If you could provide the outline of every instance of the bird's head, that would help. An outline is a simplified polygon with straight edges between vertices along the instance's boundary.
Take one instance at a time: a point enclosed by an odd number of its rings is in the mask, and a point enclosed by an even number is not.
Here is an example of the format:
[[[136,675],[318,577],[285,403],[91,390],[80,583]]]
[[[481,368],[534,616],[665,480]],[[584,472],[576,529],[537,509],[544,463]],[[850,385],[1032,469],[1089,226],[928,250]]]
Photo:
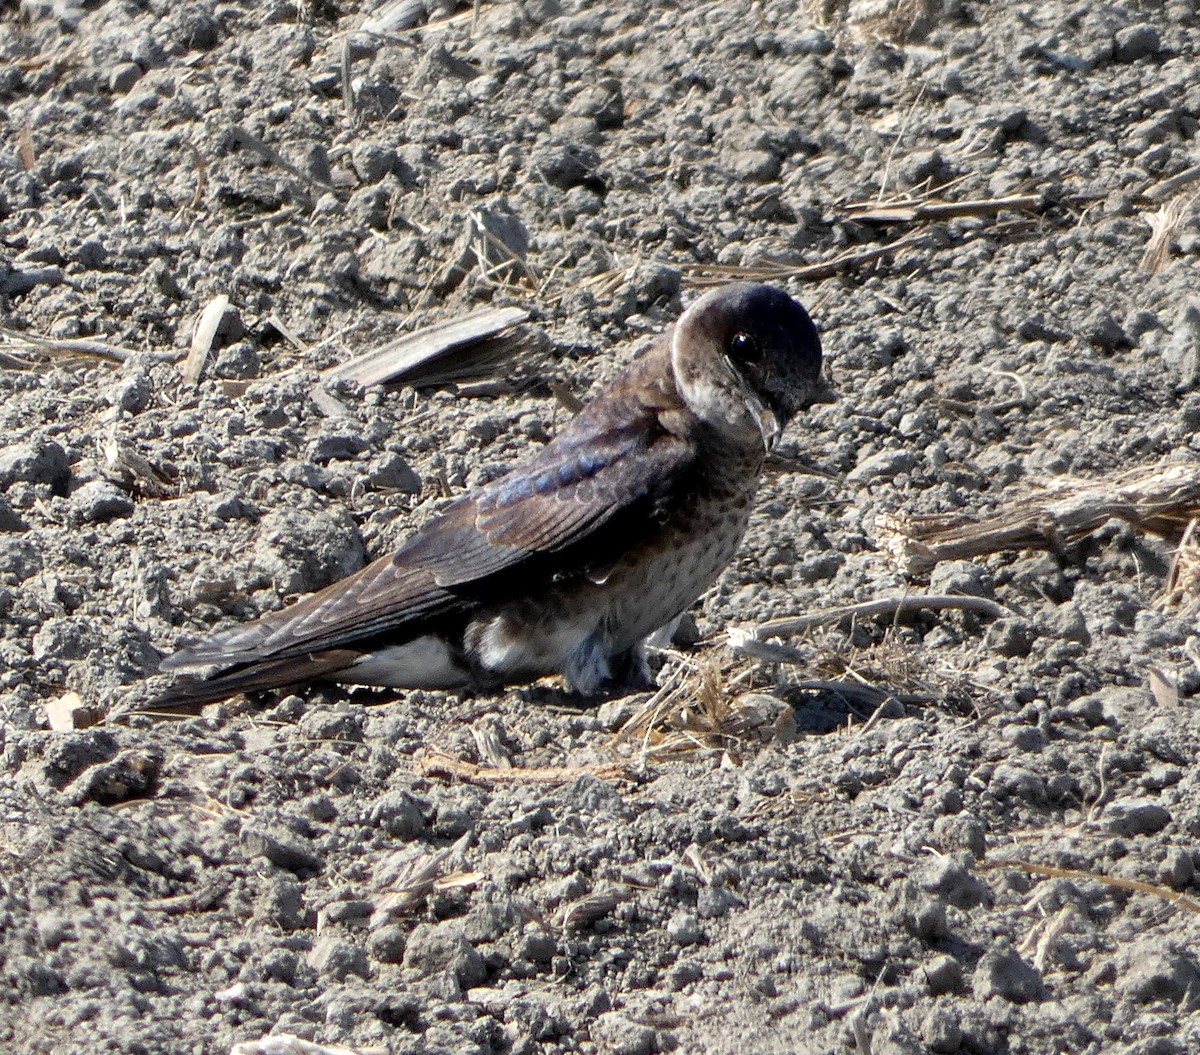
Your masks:
[[[792,417],[799,411],[831,397],[821,374],[822,352],[817,330],[802,305],[782,290],[768,285],[734,284],[706,294],[687,309],[675,325],[671,340],[671,360],[677,388],[691,412],[729,441],[750,444],[758,435],[769,452]]]

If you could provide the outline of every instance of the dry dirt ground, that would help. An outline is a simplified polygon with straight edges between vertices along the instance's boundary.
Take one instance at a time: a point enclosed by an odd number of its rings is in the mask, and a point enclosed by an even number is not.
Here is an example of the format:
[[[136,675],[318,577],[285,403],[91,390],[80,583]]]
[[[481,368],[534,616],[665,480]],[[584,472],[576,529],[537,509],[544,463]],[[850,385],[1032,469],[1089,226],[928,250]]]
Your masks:
[[[684,1052],[1029,1055],[1186,1055],[1200,1050],[1200,721],[1195,559],[1171,567],[1195,494],[1144,507],[1103,490],[1168,460],[1195,476],[1200,418],[1200,22],[1194,2],[661,2],[525,0],[419,13],[408,28],[353,0],[8,2],[0,6],[0,721],[0,1050],[17,1053],[312,1051],[252,1043],[276,1033],[364,1053]],[[708,283],[767,276],[803,298],[820,324],[839,398],[791,427],[736,563],[696,609],[693,642],[661,657],[661,692],[582,703],[548,683],[491,697],[314,689],[232,703],[173,723],[131,713],[162,653],[207,631],[273,609],[383,553],[447,500],[545,442],[577,398],[614,373]],[[513,358],[467,384],[361,386],[319,374],[416,326],[506,304],[532,313]],[[1099,480],[1097,521],[1074,533],[1039,513],[1028,537],[992,553],[901,564],[897,530],[925,515],[985,517],[1034,506],[1037,487]],[[788,630],[733,649],[726,629],[922,593],[971,597],[972,610],[940,606]],[[202,311],[227,296],[197,383],[180,374]],[[50,730],[48,716],[72,692],[79,729]]]

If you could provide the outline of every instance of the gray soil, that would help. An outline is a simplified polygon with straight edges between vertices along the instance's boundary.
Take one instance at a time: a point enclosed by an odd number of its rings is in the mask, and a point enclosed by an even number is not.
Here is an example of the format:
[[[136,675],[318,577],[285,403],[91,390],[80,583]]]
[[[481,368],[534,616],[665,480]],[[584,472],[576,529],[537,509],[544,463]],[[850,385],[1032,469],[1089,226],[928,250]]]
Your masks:
[[[7,1052],[221,1053],[274,1032],[353,1050],[399,1053],[714,1052],[1183,1055],[1200,1050],[1199,643],[1189,607],[1158,605],[1176,545],[1113,520],[1085,539],[938,565],[928,581],[905,576],[886,547],[888,517],[993,512],[1053,476],[1095,477],[1197,455],[1200,389],[1200,181],[1162,184],[1200,162],[1200,20],[1193,2],[653,3],[524,0],[429,16],[387,38],[356,32],[373,9],[354,0],[115,0],[80,4],[25,1],[0,8],[0,307],[0,428],[0,1049]],[[384,553],[444,503],[544,443],[569,412],[552,389],[587,397],[709,282],[767,268],[808,305],[820,325],[839,398],[792,425],[736,562],[694,612],[697,643],[661,658],[665,700],[653,729],[620,730],[649,694],[580,702],[549,682],[489,697],[314,688],[238,701],[174,722],[132,714],[162,654],[208,631],[272,610]],[[411,328],[491,304],[528,307],[527,352],[484,384],[417,388],[322,384],[318,373]],[[917,592],[976,594],[1005,606],[1003,618],[945,610],[792,636],[779,663],[732,653],[725,627]],[[881,224],[849,217],[851,203],[914,197],[962,201],[1031,194],[1029,207]],[[180,375],[199,315],[220,294],[231,301],[198,384]],[[31,335],[131,349],[123,365],[20,341]],[[74,692],[98,723],[51,731],[46,708]],[[906,246],[813,279],[788,272],[904,241]],[[1142,258],[1170,203],[1181,207],[1153,267]],[[481,228],[522,251],[520,266],[480,243]],[[839,678],[896,696],[804,688]]]

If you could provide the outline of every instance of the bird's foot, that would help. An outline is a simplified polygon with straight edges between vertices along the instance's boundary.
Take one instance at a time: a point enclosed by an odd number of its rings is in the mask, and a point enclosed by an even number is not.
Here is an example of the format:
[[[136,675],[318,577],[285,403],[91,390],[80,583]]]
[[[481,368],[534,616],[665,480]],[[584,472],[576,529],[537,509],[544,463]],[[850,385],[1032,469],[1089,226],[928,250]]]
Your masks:
[[[616,685],[641,690],[648,690],[656,688],[656,681],[648,660],[645,642],[640,643],[612,657],[609,664],[610,669],[609,680]]]

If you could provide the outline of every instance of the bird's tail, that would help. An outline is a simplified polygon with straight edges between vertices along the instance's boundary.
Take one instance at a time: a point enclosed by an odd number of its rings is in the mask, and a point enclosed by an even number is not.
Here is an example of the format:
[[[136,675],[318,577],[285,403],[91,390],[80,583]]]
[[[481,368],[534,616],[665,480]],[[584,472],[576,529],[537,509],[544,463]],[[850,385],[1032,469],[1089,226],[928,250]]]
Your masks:
[[[347,649],[338,649],[256,662],[218,673],[208,678],[199,677],[183,678],[168,687],[139,710],[142,714],[162,711],[198,713],[201,707],[242,693],[257,692],[303,684],[328,676],[348,667],[361,657],[361,652]]]

